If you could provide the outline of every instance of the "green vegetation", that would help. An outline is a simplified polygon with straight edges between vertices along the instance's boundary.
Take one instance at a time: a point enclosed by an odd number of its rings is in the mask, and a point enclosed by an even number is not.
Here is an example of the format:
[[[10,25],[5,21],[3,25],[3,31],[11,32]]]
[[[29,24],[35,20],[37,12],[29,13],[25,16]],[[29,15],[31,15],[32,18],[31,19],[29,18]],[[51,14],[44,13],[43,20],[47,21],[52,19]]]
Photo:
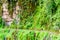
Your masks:
[[[19,29],[17,32],[17,34],[16,34],[16,30],[14,29],[2,29],[4,30],[0,29],[0,33],[1,31],[0,36],[0,40],[2,40],[7,39],[8,40],[7,38],[9,38],[9,40],[12,40],[13,40],[16,35],[16,39],[17,40],[17,39],[20,40],[60,40],[60,34],[57,34],[53,33],[53,35],[51,31],[50,33],[47,31],[41,31],[29,30],[23,30]],[[15,35],[15,36],[14,37],[14,35]]]
[[[10,0],[10,4],[7,0],[9,12],[12,17],[13,11],[14,6],[15,8],[17,1],[18,3],[18,4],[21,8],[20,12],[21,11],[18,15],[20,17],[20,21],[18,25],[17,25],[13,22],[9,27],[4,25],[6,24],[5,23],[3,19],[2,18],[2,14],[0,14],[0,40],[5,40],[3,39],[12,40],[16,40],[14,39],[19,40],[60,40],[60,0],[17,0],[19,1],[15,0]],[[0,2],[0,11],[1,9],[0,13],[2,13],[2,4],[4,4]]]

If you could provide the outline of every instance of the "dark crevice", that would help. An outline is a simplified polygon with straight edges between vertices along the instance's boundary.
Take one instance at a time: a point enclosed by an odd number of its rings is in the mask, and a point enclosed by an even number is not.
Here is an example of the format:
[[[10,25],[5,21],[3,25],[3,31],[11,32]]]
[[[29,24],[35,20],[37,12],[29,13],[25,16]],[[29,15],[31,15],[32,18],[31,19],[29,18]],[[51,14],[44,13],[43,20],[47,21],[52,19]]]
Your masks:
[[[54,15],[56,13],[57,9],[56,2],[55,4],[54,0],[52,0],[52,15]]]

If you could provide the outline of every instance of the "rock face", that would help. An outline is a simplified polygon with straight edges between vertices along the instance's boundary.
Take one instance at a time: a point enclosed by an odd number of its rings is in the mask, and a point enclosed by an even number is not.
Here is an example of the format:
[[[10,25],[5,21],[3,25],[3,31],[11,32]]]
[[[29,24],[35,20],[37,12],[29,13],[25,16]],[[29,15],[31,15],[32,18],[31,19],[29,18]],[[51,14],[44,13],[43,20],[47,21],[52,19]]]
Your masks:
[[[16,6],[13,12],[13,17],[12,19],[10,14],[9,16],[8,5],[7,3],[3,3],[2,8],[3,6],[3,13],[2,17],[5,22],[6,25],[11,25],[11,24],[15,19],[15,23],[18,24],[20,19],[18,16],[19,11],[19,7],[17,2],[16,5]]]
[[[10,25],[12,20],[12,19],[9,14],[8,9],[8,4],[7,3],[3,3],[2,8],[3,6],[3,16],[2,17],[5,22],[6,25]]]
[[[18,3],[16,3],[16,5],[15,9],[13,13],[13,18],[16,22],[15,23],[19,24],[20,19],[18,15],[19,15],[19,9],[20,9],[18,5]]]

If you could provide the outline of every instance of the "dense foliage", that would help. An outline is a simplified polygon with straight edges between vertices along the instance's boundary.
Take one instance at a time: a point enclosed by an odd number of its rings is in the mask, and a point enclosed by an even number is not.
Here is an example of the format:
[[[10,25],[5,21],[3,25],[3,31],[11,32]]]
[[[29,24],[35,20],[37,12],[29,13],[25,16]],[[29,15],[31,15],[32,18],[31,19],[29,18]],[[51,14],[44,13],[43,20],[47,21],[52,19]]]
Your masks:
[[[4,2],[4,0],[1,0],[0,5],[0,29],[1,27],[0,32],[0,40],[5,40],[3,39],[11,40],[15,39],[18,40],[16,39],[21,40],[60,40],[60,34],[57,33],[60,33],[60,0],[7,0],[6,2],[8,3],[8,7],[10,15],[12,16],[14,8],[15,8],[17,2],[18,2],[18,6],[19,5],[21,9],[19,14],[18,14],[20,18],[20,22],[19,25],[16,25],[14,22],[8,27],[9,26],[5,26],[5,24],[2,18],[2,5]],[[2,30],[3,29],[5,30]]]

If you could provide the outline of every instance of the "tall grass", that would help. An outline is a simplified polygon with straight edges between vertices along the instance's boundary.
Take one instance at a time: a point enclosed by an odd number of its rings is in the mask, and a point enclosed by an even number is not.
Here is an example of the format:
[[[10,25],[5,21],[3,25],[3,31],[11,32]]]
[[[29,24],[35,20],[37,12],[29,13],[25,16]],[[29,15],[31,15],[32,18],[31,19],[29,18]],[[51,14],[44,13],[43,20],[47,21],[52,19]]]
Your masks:
[[[21,8],[20,12],[21,11],[22,12],[17,15],[21,18],[20,19],[18,26],[15,22],[15,20],[9,27],[5,25],[4,21],[0,15],[0,40],[5,40],[3,39],[12,40],[15,38],[17,40],[60,40],[59,36],[60,38],[60,2],[59,4],[60,1],[58,0],[36,0],[38,1],[34,0],[27,0],[21,1],[23,0],[18,0],[18,3]],[[14,7],[12,4],[10,4],[9,7],[9,12],[12,13],[14,11],[12,11]],[[10,1],[15,5],[17,3],[12,1]],[[1,7],[0,5],[0,10],[2,10]],[[1,14],[3,12],[1,11],[0,11]],[[12,5],[12,7],[10,6]],[[12,15],[13,14],[11,14],[11,15]],[[20,14],[20,15],[19,16],[19,14]]]

